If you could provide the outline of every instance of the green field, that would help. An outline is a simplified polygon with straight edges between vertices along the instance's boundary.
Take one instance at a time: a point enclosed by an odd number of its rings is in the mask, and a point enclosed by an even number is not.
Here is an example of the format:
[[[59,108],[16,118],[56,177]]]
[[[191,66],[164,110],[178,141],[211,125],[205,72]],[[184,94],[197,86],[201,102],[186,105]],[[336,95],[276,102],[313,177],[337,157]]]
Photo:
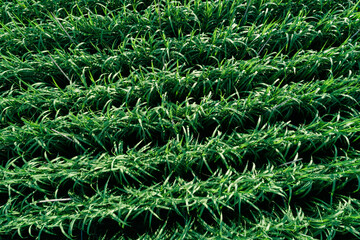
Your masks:
[[[216,0],[100,0],[22,0],[10,1],[0,0],[0,239],[255,239],[360,239],[360,2],[349,0]]]

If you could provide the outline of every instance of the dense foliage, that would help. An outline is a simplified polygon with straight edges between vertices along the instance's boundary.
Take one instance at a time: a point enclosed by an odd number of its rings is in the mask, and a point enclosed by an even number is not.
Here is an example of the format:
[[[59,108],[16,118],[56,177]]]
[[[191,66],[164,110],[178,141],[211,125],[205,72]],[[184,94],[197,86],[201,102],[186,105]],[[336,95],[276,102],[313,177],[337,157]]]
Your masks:
[[[59,239],[360,239],[360,11],[359,2],[348,0],[303,0],[299,1],[277,0],[178,0],[79,0],[75,1],[35,0],[0,1],[0,237],[6,239],[53,239],[55,234]]]

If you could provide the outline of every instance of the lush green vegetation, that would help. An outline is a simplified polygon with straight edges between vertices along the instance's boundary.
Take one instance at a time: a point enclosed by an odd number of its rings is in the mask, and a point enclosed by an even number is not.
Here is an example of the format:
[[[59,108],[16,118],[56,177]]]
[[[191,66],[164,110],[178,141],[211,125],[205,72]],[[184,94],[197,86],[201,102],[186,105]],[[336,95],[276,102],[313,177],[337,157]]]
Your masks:
[[[6,239],[53,239],[53,234],[63,239],[352,239],[360,238],[360,9],[357,1],[313,0],[289,1],[284,0],[180,0],[120,0],[80,0],[76,1],[34,0],[0,1],[0,237]]]

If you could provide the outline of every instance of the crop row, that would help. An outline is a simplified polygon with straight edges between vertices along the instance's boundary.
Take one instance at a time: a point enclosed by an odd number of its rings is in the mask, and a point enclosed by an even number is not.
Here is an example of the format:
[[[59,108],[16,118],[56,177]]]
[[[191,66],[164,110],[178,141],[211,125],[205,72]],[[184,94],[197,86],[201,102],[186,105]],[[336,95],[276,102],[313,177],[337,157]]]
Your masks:
[[[142,1],[120,0],[122,1],[108,1],[105,3],[100,3],[92,0],[78,1],[57,1],[55,5],[52,1],[46,1],[42,0],[36,1],[21,0],[16,2],[2,2],[0,9],[0,21],[4,24],[14,21],[24,22],[27,25],[32,22],[42,19],[48,20],[50,17],[49,13],[56,13],[59,17],[64,18],[71,16],[78,17],[95,13],[101,16],[123,14],[125,21],[132,19],[128,23],[136,24],[139,19],[156,19],[156,22],[161,24],[172,28],[176,25],[197,27],[205,31],[212,31],[217,27],[227,23],[228,24],[235,20],[245,24],[248,22],[262,23],[270,19],[282,20],[287,17],[289,12],[295,16],[304,11],[310,16],[316,18],[323,17],[326,13],[333,12],[338,13],[350,9],[354,11],[358,9],[356,2],[350,1],[303,1],[295,4],[290,1],[282,1],[278,0],[270,2],[259,1],[259,0],[249,2],[240,0],[211,2],[198,0],[182,1],[150,1],[146,0]],[[138,25],[144,25],[145,21]]]
[[[34,55],[29,58],[21,59],[14,56],[0,60],[0,83],[3,90],[22,87],[26,89],[27,85],[42,82],[51,86],[55,85],[62,88],[74,82],[86,87],[91,84],[101,84],[106,85],[113,82],[119,82],[119,86],[125,88],[134,83],[139,86],[155,80],[167,84],[169,89],[176,87],[182,90],[184,84],[188,88],[200,88],[194,94],[201,95],[211,91],[217,95],[251,90],[260,83],[266,83],[271,84],[278,79],[285,83],[300,81],[322,80],[332,76],[350,76],[357,73],[359,69],[359,46],[349,43],[340,48],[331,48],[322,52],[301,51],[288,60],[286,55],[270,55],[263,58],[254,58],[250,60],[242,61],[229,60],[219,62],[217,66],[209,66],[187,67],[187,59],[202,58],[200,52],[184,51],[184,54],[174,54],[171,50],[169,53],[172,59],[163,69],[167,71],[177,71],[179,75],[172,75],[165,79],[149,73],[160,71],[155,65],[156,59],[167,58],[167,51],[159,49],[146,55],[139,53],[126,54],[119,51],[109,55],[99,53],[91,55],[84,53],[74,52],[70,54],[59,50],[58,55],[53,57],[51,55],[41,54]],[[183,99],[184,95],[176,96]],[[131,74],[127,71],[131,68]],[[185,48],[186,44],[180,48]],[[129,76],[126,81],[125,76]]]
[[[241,91],[231,95],[225,94],[240,90],[231,79],[229,74],[233,68],[213,69],[203,72],[197,76],[197,71],[187,75],[184,79],[175,73],[163,71],[141,75],[134,75],[120,82],[110,84],[106,86],[94,85],[87,88],[76,85],[70,85],[63,90],[44,86],[38,84],[30,87],[24,92],[12,90],[3,93],[0,102],[0,124],[4,126],[11,124],[22,124],[22,119],[36,121],[41,116],[53,117],[58,116],[64,116],[70,113],[76,114],[88,111],[101,111],[105,113],[113,108],[124,111],[123,115],[129,115],[137,111],[137,105],[146,103],[147,107],[155,107],[152,111],[158,111],[156,107],[167,108],[181,99],[185,99],[175,112],[187,112],[191,117],[193,110],[186,111],[187,108],[201,108],[213,113],[207,117],[220,123],[225,121],[226,115],[234,119],[239,119],[232,125],[241,127],[241,119],[253,122],[259,115],[271,122],[282,119],[284,121],[292,120],[293,124],[311,121],[316,115],[335,114],[340,111],[344,114],[359,109],[360,96],[357,76],[349,78],[339,78],[320,81],[292,83],[287,84],[259,85],[251,92],[246,93]],[[209,99],[206,103],[196,100],[202,95]],[[219,102],[215,99],[224,99]]]
[[[320,119],[316,119],[310,124],[297,127],[289,123],[261,124],[261,118],[253,129],[249,129],[244,132],[236,131],[223,136],[216,126],[208,126],[209,122],[214,121],[212,117],[208,117],[203,109],[198,108],[192,115],[182,111],[187,117],[181,118],[175,116],[166,116],[171,110],[167,112],[156,108],[152,115],[145,117],[139,117],[147,112],[143,110],[135,112],[133,116],[126,116],[121,113],[114,112],[110,115],[98,116],[94,114],[60,117],[53,120],[36,123],[25,121],[23,127],[11,126],[2,129],[0,136],[1,147],[0,152],[3,166],[12,163],[11,159],[23,156],[26,161],[34,157],[48,156],[52,158],[59,156],[75,156],[90,152],[97,154],[102,152],[124,153],[136,146],[140,147],[150,143],[152,147],[164,145],[173,139],[186,139],[195,141],[194,146],[200,147],[197,151],[197,155],[190,155],[195,159],[199,158],[203,163],[198,166],[206,166],[206,161],[213,161],[212,166],[207,170],[212,171],[222,165],[226,168],[230,165],[241,166],[247,161],[265,164],[269,161],[274,163],[281,164],[292,160],[297,153],[307,161],[316,156],[321,157],[341,151],[346,151],[352,148],[359,149],[359,120],[357,116],[346,119],[341,119],[340,115],[333,117],[332,122],[325,122]],[[214,142],[210,139],[218,134],[221,142]],[[221,159],[224,155],[229,155],[223,163]],[[122,152],[118,148],[118,143],[123,145]],[[15,164],[22,165],[20,158]],[[207,154],[213,155],[209,160]],[[203,152],[208,152],[204,156]]]
[[[4,178],[0,186],[0,193],[11,195],[5,206],[7,219],[2,219],[0,231],[9,231],[20,234],[36,233],[57,228],[69,235],[81,229],[93,235],[108,223],[112,225],[117,234],[135,230],[131,226],[139,224],[145,228],[139,231],[159,225],[176,223],[182,226],[188,221],[194,221],[196,225],[203,224],[222,229],[221,225],[237,224],[241,228],[247,227],[250,232],[259,229],[270,236],[279,232],[292,235],[302,234],[314,237],[328,234],[329,227],[335,227],[334,231],[357,234],[359,204],[356,193],[359,170],[356,157],[350,160],[346,157],[339,157],[326,164],[295,164],[275,168],[270,165],[262,170],[256,170],[255,165],[239,172],[229,167],[225,172],[219,169],[204,181],[194,176],[187,180],[177,174],[180,163],[178,159],[154,157],[147,158],[148,153],[135,153],[132,160],[128,159],[131,155],[120,155],[113,157],[105,155],[95,158],[82,156],[71,159],[58,158],[46,164],[33,160],[20,169],[2,169]],[[136,181],[143,183],[154,169],[159,170],[157,164],[166,165],[169,171],[159,184],[144,185],[140,187],[124,186],[127,177],[137,177]],[[71,195],[71,201],[66,203],[49,202],[39,203],[41,199],[66,197],[63,193]],[[317,207],[322,208],[320,221]],[[329,204],[327,197],[330,193],[331,198]],[[275,224],[278,220],[283,224]]]
[[[350,37],[357,39],[359,24],[358,16],[353,12],[349,10],[339,15],[327,15],[319,21],[307,21],[307,16],[288,17],[282,21],[278,22],[273,20],[266,24],[246,26],[242,26],[235,22],[225,26],[220,26],[209,33],[199,33],[194,29],[190,32],[175,28],[171,23],[172,31],[176,31],[177,38],[192,38],[196,36],[206,37],[211,36],[212,48],[217,49],[217,54],[227,58],[230,54],[235,55],[237,51],[241,52],[245,51],[260,52],[257,47],[267,47],[267,51],[272,52],[294,53],[300,50],[319,50],[325,47],[340,45]],[[125,21],[123,16],[103,17],[97,15],[87,18],[81,18],[59,24],[57,19],[53,19],[52,22],[38,24],[34,23],[30,26],[24,27],[22,23],[10,23],[4,26],[0,35],[0,42],[3,47],[3,52],[7,51],[21,56],[29,51],[33,52],[68,48],[73,43],[93,53],[97,49],[111,48],[115,49],[124,46],[128,49],[134,48],[130,41],[141,41],[140,36],[156,39],[159,44],[167,46],[169,42],[160,43],[162,38],[167,35],[167,42],[174,37],[169,37],[167,31],[161,33],[154,27],[155,23],[137,23],[141,28],[132,26],[120,21]],[[249,57],[249,54],[245,55],[237,54],[239,58]],[[204,48],[209,49],[204,43]]]

